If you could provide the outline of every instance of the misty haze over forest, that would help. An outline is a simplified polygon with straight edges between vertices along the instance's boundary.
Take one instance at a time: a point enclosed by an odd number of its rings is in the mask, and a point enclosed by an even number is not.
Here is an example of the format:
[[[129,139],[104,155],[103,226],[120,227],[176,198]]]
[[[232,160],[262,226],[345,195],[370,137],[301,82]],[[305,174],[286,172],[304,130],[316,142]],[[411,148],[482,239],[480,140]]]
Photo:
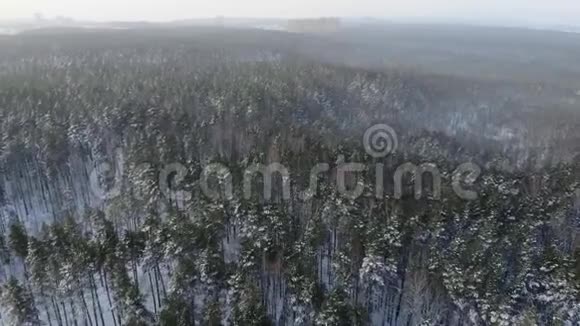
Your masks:
[[[97,326],[264,326],[291,326],[580,325],[580,24],[580,3],[564,0],[546,2],[506,1],[297,1],[281,3],[263,0],[205,2],[23,0],[0,4],[0,325]]]
[[[379,20],[403,23],[473,24],[477,25],[577,30],[579,26],[580,4],[572,0],[541,1],[533,2],[523,0],[503,1],[498,0],[484,1],[469,1],[435,0],[428,1],[412,0],[403,2],[395,0],[362,0],[355,3],[348,0],[329,1],[325,0],[310,1],[302,0],[287,2],[277,2],[262,0],[252,0],[241,2],[225,0],[217,0],[209,2],[177,0],[166,2],[154,0],[145,3],[135,0],[113,1],[114,0],[88,1],[58,0],[54,1],[40,0],[5,1],[0,7],[0,21],[4,24],[29,22],[40,18],[50,20],[89,23],[100,22],[161,22],[165,23],[188,20],[203,20],[216,17],[226,17],[236,20],[292,19],[324,17],[339,17],[347,21],[366,22]]]

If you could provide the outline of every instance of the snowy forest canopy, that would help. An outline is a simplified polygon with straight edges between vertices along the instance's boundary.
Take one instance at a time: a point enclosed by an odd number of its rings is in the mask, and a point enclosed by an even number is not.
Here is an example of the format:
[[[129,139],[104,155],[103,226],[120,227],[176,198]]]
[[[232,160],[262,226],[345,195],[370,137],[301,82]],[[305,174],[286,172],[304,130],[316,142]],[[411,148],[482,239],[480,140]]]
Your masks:
[[[469,41],[446,29],[426,32],[411,27],[386,29],[352,30],[328,37],[260,31],[199,28],[103,31],[50,30],[0,37],[0,237],[1,322],[6,325],[390,325],[574,325],[580,322],[580,253],[577,191],[580,169],[578,157],[580,73],[567,56],[580,55],[580,38],[557,33],[480,30]],[[413,178],[405,178],[404,197],[375,197],[377,173],[373,168],[349,179],[350,185],[361,183],[365,193],[357,198],[342,197],[333,180],[341,160],[374,166],[383,163],[386,188],[397,167],[406,162],[436,164],[441,171],[452,171],[465,161],[481,166],[482,172],[474,186],[479,198],[468,201],[457,197],[450,188],[452,176],[445,172],[441,199],[414,197]],[[254,164],[282,163],[292,171],[291,189],[306,188],[312,166],[324,161],[330,168],[313,196],[283,199],[279,179],[272,199],[266,200],[258,191],[251,199],[240,195],[244,169]],[[399,149],[386,158],[369,157],[361,141],[367,127],[386,122],[399,133]],[[205,166],[217,163],[227,166],[234,181],[233,198],[209,199],[200,192],[199,177]],[[90,174],[105,162],[122,172],[119,197],[100,199],[91,191]],[[176,161],[189,169],[183,178],[168,176],[189,200],[165,195],[160,187],[159,170]],[[104,175],[102,182],[108,184],[116,176]],[[215,179],[213,185],[221,188],[223,179]],[[520,40],[517,47],[510,45],[510,38]],[[454,60],[440,61],[442,54]]]

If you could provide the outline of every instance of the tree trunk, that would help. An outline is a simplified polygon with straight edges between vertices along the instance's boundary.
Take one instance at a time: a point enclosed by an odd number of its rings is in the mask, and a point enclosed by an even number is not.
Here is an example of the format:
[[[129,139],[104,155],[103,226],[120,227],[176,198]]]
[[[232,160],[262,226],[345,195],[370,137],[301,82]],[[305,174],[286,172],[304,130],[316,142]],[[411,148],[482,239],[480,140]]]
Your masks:
[[[150,285],[150,287],[152,295],[153,302],[154,308],[154,312],[156,316],[157,314],[157,305],[156,301],[155,292],[153,285],[151,274],[151,272],[149,271],[147,272]]]
[[[158,275],[155,269],[154,271],[154,275],[156,287],[157,296],[158,298],[158,302],[161,303],[160,291],[159,284]]]
[[[93,285],[91,281],[90,286],[89,290],[90,290],[93,311],[93,315],[95,320],[95,326],[99,326],[98,320],[98,316],[96,303],[95,299],[96,301],[93,291]],[[102,325],[104,326],[104,324]]]
[[[165,284],[163,277],[163,276],[160,269],[158,263],[156,267],[156,268],[159,275],[160,281],[161,282],[164,295],[165,299],[167,296],[167,292]]]
[[[71,298],[69,301],[69,304],[71,308],[73,321],[75,326],[78,326],[78,323],[76,314],[76,310],[73,302]]]
[[[90,326],[93,326],[93,324],[89,309],[84,295],[84,291],[82,290],[80,290],[80,294],[81,301],[83,305],[83,309],[85,312],[86,317],[88,320]]]
[[[138,277],[137,264],[133,259],[132,262],[132,269],[134,281],[136,287],[139,288],[139,282]]]
[[[107,281],[106,271],[102,273],[102,278],[107,295],[108,300],[109,304],[109,308],[111,313],[114,324],[114,326],[117,326],[117,321],[116,321],[114,309],[110,293],[108,285],[108,279]],[[119,325],[121,321],[119,318]]]
[[[103,311],[102,308],[98,294],[97,289],[98,289],[96,283],[94,279],[94,275],[90,275],[91,286],[91,293],[94,298],[93,300],[93,304],[96,302],[98,308],[101,321],[101,324],[104,326],[106,325],[104,321]],[[95,321],[97,319],[96,315],[95,317]]]
[[[66,307],[63,301],[60,302],[63,310],[63,314],[65,319],[65,325],[68,326],[69,326],[68,315],[67,317]]]
[[[403,298],[405,290],[405,285],[406,279],[408,258],[408,254],[405,254],[402,264],[400,292],[399,296],[398,301],[395,319],[395,323],[398,323],[402,306]]]
[[[58,306],[55,301],[53,296],[51,296],[51,300],[53,308],[55,312],[55,317],[59,326],[63,326],[63,322],[62,317],[60,313],[60,310]]]
[[[46,312],[49,325],[50,326],[52,326],[52,320],[50,312],[50,308],[45,302],[44,307]]]

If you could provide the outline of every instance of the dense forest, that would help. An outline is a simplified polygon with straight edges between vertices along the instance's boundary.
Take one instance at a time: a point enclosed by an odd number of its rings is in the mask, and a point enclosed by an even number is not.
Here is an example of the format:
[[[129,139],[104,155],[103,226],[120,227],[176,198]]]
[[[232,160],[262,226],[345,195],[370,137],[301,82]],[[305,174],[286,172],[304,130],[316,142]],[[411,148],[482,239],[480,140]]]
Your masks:
[[[543,32],[481,31],[478,40],[487,42],[472,55],[488,54],[485,60],[474,61],[447,30],[434,33],[419,54],[398,63],[396,53],[379,46],[381,32],[353,30],[327,38],[267,31],[182,28],[139,30],[50,30],[0,37],[0,235],[1,322],[7,325],[96,326],[149,325],[573,325],[580,323],[580,249],[577,192],[580,163],[576,141],[579,137],[580,73],[565,68],[566,62],[544,56]],[[282,163],[290,172],[289,180],[275,176],[273,196],[243,194],[244,171],[256,164]],[[436,165],[442,173],[440,194],[426,183],[422,198],[415,197],[416,175],[405,175],[402,196],[394,196],[393,174],[404,163]],[[499,72],[475,77],[505,57],[509,69],[519,69],[509,49],[497,50],[515,33],[539,56],[524,73]],[[363,144],[365,130],[376,124],[388,124],[398,133],[398,149],[386,157],[370,157]],[[461,199],[453,190],[455,168],[467,162],[481,167],[481,174],[466,187],[478,193],[475,200]],[[439,45],[457,54],[457,68],[473,63],[471,70],[411,69],[414,60],[436,65]],[[351,161],[369,168],[346,177],[348,187],[362,187],[361,196],[344,196],[335,185],[339,169]],[[227,167],[228,174],[213,173],[209,180],[218,197],[207,198],[200,182],[208,165]],[[315,192],[302,196],[311,179],[311,169],[319,163],[328,163]],[[563,45],[580,49],[580,37],[561,36],[545,40],[557,52]],[[391,39],[393,47],[412,49],[414,30],[409,29],[405,41]],[[175,162],[187,170],[183,173],[160,173]],[[104,196],[94,193],[95,182],[114,196]],[[501,34],[501,44],[489,44],[491,33]],[[262,189],[264,181],[258,176],[251,181],[255,189]],[[568,71],[561,81],[557,79],[559,68]],[[402,35],[398,27],[383,35]],[[287,181],[291,195],[284,196]]]

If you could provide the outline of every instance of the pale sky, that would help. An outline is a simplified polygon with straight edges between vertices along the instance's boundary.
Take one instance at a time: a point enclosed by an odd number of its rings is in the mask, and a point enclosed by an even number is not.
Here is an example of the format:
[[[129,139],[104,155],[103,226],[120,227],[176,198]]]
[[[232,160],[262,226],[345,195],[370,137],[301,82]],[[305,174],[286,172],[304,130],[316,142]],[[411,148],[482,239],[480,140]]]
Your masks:
[[[14,19],[31,18],[37,12],[49,18],[59,15],[82,20],[139,20],[162,21],[192,18],[221,16],[232,17],[277,17],[281,18],[326,16],[357,17],[367,16],[379,18],[425,18],[431,20],[455,20],[481,22],[527,23],[534,24],[542,23],[580,25],[580,0],[282,0],[124,0],[0,0],[0,19]]]

